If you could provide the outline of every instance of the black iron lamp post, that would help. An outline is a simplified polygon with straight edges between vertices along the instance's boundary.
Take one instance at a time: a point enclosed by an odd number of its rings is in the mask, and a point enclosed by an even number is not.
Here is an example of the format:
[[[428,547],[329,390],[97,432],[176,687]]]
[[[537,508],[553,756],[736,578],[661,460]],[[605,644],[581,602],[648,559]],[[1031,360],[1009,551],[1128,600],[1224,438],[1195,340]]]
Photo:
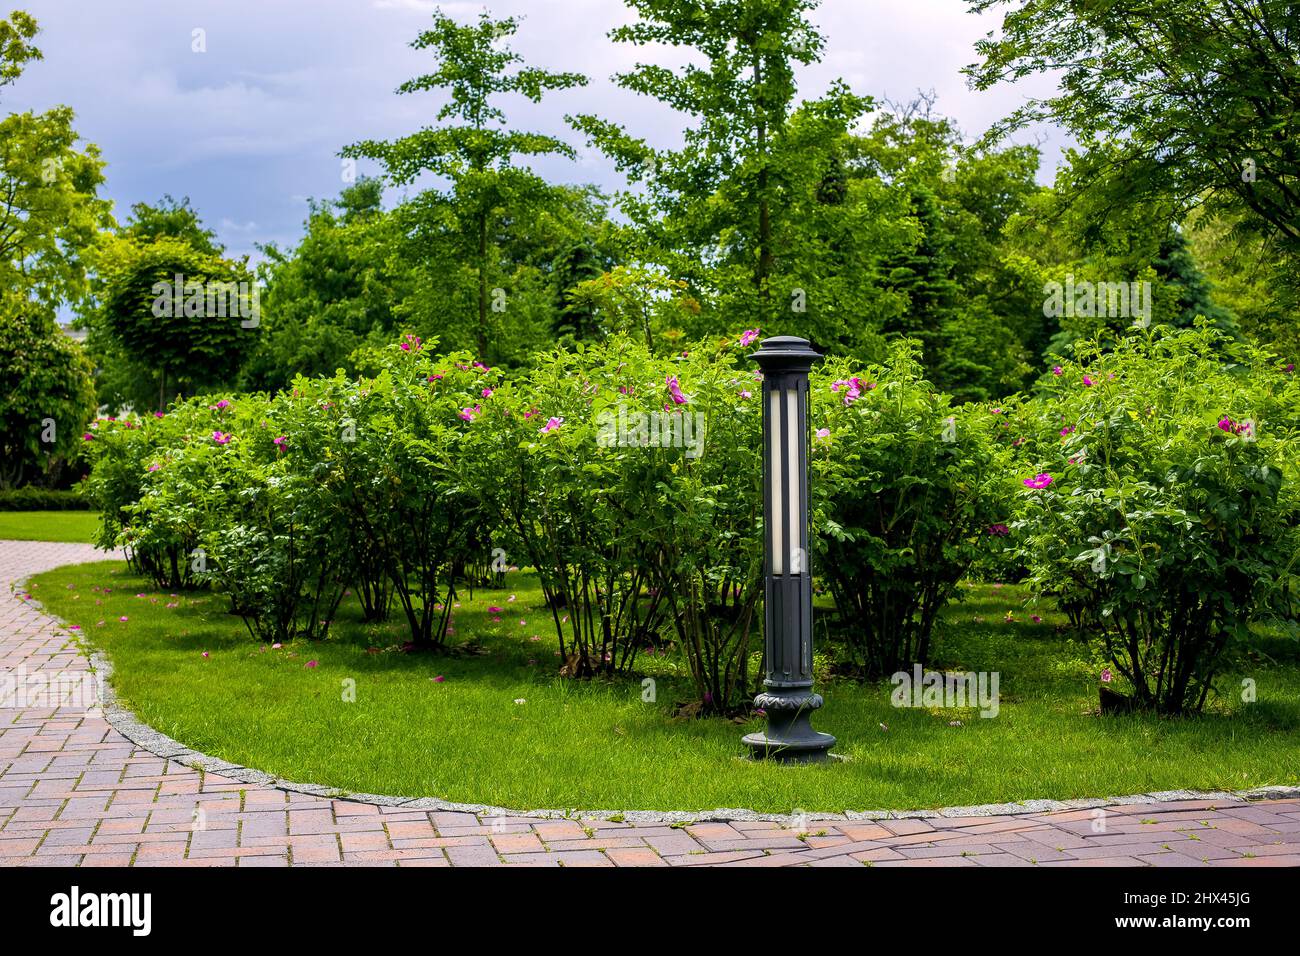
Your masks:
[[[808,555],[808,377],[812,364],[822,357],[802,338],[783,336],[765,339],[753,356],[763,374],[763,473],[765,529],[765,633],[766,675],[763,692],[755,698],[755,706],[766,711],[767,731],[747,735],[742,739],[755,757],[790,762],[824,761],[836,738],[811,728],[811,713],[822,706],[822,698],[813,692],[812,586]]]

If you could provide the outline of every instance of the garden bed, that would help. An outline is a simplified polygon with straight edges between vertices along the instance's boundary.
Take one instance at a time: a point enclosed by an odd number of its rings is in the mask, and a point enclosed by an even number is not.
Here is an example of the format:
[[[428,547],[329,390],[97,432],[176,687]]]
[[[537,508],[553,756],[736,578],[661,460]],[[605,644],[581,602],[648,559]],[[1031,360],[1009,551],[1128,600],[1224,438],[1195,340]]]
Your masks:
[[[728,806],[775,812],[920,808],[1046,798],[1066,799],[1186,788],[1235,789],[1292,782],[1300,762],[1300,657],[1293,642],[1261,636],[1254,662],[1219,682],[1227,690],[1254,679],[1258,700],[1214,696],[1201,717],[1173,719],[1142,715],[1096,716],[1099,660],[1050,608],[1025,609],[1022,589],[984,584],[963,587],[967,599],[946,613],[938,637],[936,668],[1000,672],[999,716],[982,720],[975,709],[894,708],[891,685],[818,679],[827,704],[817,717],[818,728],[836,735],[843,763],[799,768],[744,761],[740,737],[761,722],[673,719],[675,703],[691,696],[675,654],[640,655],[635,679],[588,681],[561,680],[555,638],[535,579],[512,572],[504,589],[462,594],[448,654],[402,654],[403,624],[363,625],[354,596],[345,600],[327,642],[296,641],[276,649],[252,641],[224,597],[205,591],[160,592],[117,561],[63,568],[32,578],[29,590],[50,612],[75,625],[113,660],[116,692],[146,723],[196,750],[284,777],[356,792],[425,796],[519,808],[709,809]],[[643,702],[643,677],[655,679],[656,701]]]

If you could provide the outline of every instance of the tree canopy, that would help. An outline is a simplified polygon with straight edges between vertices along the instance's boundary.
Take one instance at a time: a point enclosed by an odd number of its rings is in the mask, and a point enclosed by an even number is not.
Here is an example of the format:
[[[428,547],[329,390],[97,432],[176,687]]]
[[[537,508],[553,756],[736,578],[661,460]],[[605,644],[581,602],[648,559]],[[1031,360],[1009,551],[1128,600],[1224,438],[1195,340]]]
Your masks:
[[[1251,224],[1300,252],[1300,18],[1293,0],[970,0],[971,11],[982,12],[1008,7],[999,36],[990,35],[976,44],[982,59],[966,71],[977,90],[1040,73],[1060,73],[1060,89],[1054,96],[1032,99],[991,131],[993,137],[1042,119],[1057,123],[1093,149],[1097,160],[1075,187],[1117,206],[1155,199],[1174,201],[1178,218],[1195,205],[1206,204],[1218,210],[1245,208]]]

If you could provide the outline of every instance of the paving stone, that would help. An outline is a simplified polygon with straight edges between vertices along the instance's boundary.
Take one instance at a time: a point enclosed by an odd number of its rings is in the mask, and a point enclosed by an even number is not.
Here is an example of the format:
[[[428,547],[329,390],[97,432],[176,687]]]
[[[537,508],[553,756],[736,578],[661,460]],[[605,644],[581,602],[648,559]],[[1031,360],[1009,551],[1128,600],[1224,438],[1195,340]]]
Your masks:
[[[534,833],[517,833],[496,835],[491,838],[491,842],[496,851],[501,855],[527,853],[546,852],[548,848]],[[558,849],[583,848],[584,841],[566,841],[558,845],[552,844],[550,849]],[[576,843],[578,847],[569,847],[567,843]]]
[[[614,848],[607,850],[605,855],[616,865],[625,867],[658,866],[664,866],[668,865],[655,851],[646,847],[640,848]]]
[[[1013,842],[1001,842],[993,844],[993,848],[1020,858],[1026,861],[1040,864],[1046,862],[1068,862],[1075,859],[1066,853],[1049,846],[1033,841],[1022,841]]]
[[[972,867],[977,865],[973,859],[964,857],[940,858],[881,860],[873,864],[874,866],[889,867],[949,867],[953,866]]]
[[[1082,860],[1049,861],[1039,864],[1048,867],[1073,866],[1078,867],[1101,867],[1105,868],[1120,867],[1140,867],[1145,865],[1140,859],[1133,857],[1096,857]]]
[[[806,863],[807,866],[820,868],[827,867],[849,867],[862,868],[864,864],[848,855],[843,855],[812,860]]]
[[[1194,859],[1184,854],[1171,851],[1140,855],[1136,858],[1149,866],[1178,868],[1187,867],[1205,867],[1211,864]]]
[[[693,866],[714,865],[761,857],[767,855],[760,850],[746,851],[714,852],[693,853],[682,856],[673,856],[665,855],[664,859],[672,865],[677,866]]]
[[[873,863],[890,860],[901,860],[905,859],[898,851],[888,847],[877,847],[875,848],[852,853],[851,857],[863,863]]]
[[[501,862],[494,848],[483,846],[457,846],[447,848],[444,852],[453,865],[468,866],[495,866]]]
[[[657,852],[664,856],[674,856],[691,854],[702,850],[703,846],[683,830],[676,830],[669,834],[656,835],[644,837],[646,843]]]
[[[880,825],[889,832],[897,836],[903,836],[934,831],[934,827],[920,819],[900,819],[898,820],[883,820]]]
[[[991,867],[1027,867],[1036,865],[1011,853],[997,852],[972,854],[971,858],[978,866]]]

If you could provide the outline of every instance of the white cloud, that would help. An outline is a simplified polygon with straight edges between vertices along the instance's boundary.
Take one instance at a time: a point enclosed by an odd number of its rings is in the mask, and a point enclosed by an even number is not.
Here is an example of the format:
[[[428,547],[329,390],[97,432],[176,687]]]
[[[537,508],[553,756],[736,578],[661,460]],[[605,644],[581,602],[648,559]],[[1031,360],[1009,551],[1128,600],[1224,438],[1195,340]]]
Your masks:
[[[440,0],[372,0],[372,5],[375,9],[430,14],[440,9],[449,16],[454,17],[476,12],[484,8],[482,4],[451,2],[440,2]]]

